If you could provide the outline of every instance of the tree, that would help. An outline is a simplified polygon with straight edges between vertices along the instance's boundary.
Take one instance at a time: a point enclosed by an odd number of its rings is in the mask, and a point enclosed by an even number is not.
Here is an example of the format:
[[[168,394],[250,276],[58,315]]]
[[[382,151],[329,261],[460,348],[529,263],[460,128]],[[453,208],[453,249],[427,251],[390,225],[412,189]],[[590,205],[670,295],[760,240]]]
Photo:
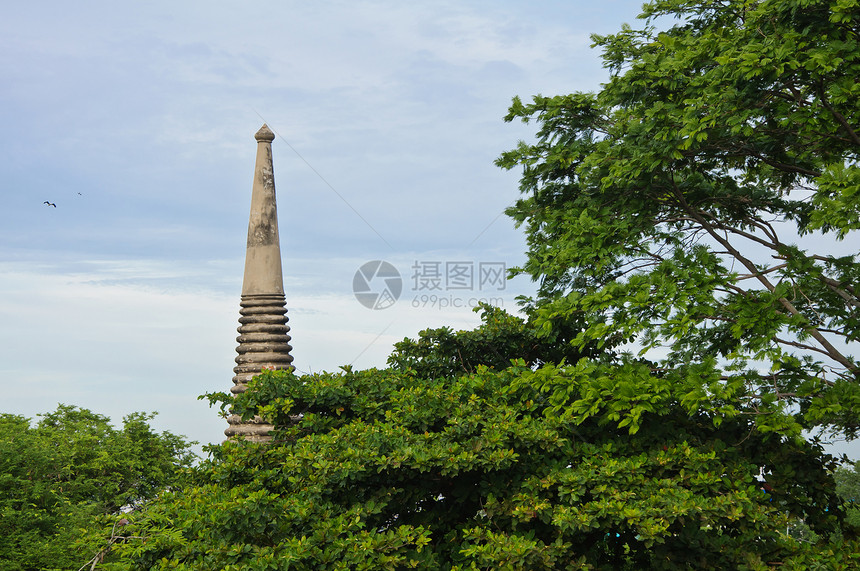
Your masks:
[[[845,256],[834,253],[837,243],[860,227],[860,4],[855,0],[655,0],[643,6],[644,29],[625,27],[617,34],[593,37],[612,76],[599,92],[534,98],[528,105],[515,98],[506,120],[537,121],[537,141],[503,154],[497,163],[504,168],[522,167],[521,189],[525,195],[508,213],[527,229],[528,261],[518,270],[541,282],[537,298],[532,301],[538,328],[573,320],[584,325],[573,345],[591,344],[635,352],[652,360],[652,373],[680,376],[704,368],[723,385],[739,382],[747,389],[742,413],[756,413],[760,423],[769,423],[775,411],[794,410],[799,428],[831,428],[853,438],[860,426],[860,370],[854,352],[860,335],[860,267],[854,246]]]
[[[153,416],[137,412],[125,417],[122,430],[112,427],[107,417],[73,406],[59,405],[56,411],[43,415],[35,426],[29,418],[8,414],[0,415],[0,570],[9,571],[36,569],[76,569],[103,548],[105,541],[104,528],[111,529],[120,518],[120,511],[134,509],[166,488],[179,482],[182,468],[191,464],[190,442],[168,432],[158,434],[147,424]]]
[[[757,429],[753,418],[692,409],[682,404],[689,386],[656,379],[645,364],[629,364],[620,374],[616,367],[569,355],[577,364],[553,364],[534,354],[538,366],[513,357],[540,342],[531,324],[497,310],[485,309],[482,326],[473,331],[430,330],[397,345],[388,369],[303,375],[271,370],[255,378],[242,396],[211,395],[212,399],[247,419],[260,414],[280,427],[272,443],[264,445],[231,441],[211,448],[212,456],[197,469],[195,485],[151,503],[128,525],[128,533],[144,539],[121,544],[107,568],[255,570],[298,569],[671,569],[680,567],[758,569],[777,563],[788,569],[806,569],[812,560],[836,567],[857,561],[856,543],[834,544],[827,539],[841,530],[841,513],[829,470],[834,463],[817,445]],[[788,523],[801,518],[822,538],[815,547],[798,543],[785,534]],[[471,351],[488,342],[498,351]]]
[[[860,462],[856,462],[850,467],[842,466],[838,468],[835,473],[836,492],[845,504],[847,513],[847,523],[860,528]]]
[[[527,366],[534,367],[547,363],[573,362],[584,356],[595,354],[596,350],[593,345],[575,349],[570,342],[579,333],[575,323],[555,323],[551,336],[536,330],[534,324],[488,304],[481,304],[474,310],[482,312],[482,325],[475,330],[455,331],[447,327],[420,331],[417,340],[407,338],[395,344],[394,351],[388,358],[388,364],[396,369],[413,371],[416,376],[429,378],[458,376],[475,372],[479,365],[499,370],[507,368],[512,359],[522,359]]]

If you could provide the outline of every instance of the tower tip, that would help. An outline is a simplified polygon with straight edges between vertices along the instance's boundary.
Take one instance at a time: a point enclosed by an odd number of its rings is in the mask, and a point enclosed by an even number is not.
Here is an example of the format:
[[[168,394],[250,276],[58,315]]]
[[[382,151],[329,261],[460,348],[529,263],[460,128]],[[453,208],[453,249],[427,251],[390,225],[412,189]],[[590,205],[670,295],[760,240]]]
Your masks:
[[[270,142],[274,140],[275,136],[269,127],[264,123],[262,127],[259,129],[255,135],[255,139],[259,142],[263,142],[266,141]]]

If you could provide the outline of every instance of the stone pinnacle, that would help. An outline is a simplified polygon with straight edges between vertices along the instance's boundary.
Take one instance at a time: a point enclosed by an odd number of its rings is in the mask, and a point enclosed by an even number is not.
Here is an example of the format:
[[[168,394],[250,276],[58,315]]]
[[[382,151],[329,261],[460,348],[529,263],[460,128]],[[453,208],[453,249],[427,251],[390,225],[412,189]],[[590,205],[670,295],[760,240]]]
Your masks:
[[[255,135],[257,142],[256,162],[253,183],[242,293],[240,304],[240,322],[234,382],[231,391],[235,394],[245,392],[248,381],[265,369],[291,369],[292,360],[288,321],[286,315],[271,144],[275,136],[265,123]],[[267,441],[273,426],[258,418],[243,422],[238,416],[234,415],[228,419],[229,426],[225,433],[229,438],[234,436],[254,441]]]

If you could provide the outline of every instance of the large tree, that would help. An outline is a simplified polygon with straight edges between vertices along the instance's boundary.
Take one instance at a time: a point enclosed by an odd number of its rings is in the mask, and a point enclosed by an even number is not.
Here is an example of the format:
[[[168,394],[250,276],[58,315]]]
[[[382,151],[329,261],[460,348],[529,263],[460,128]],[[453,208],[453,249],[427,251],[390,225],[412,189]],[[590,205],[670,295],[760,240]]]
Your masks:
[[[190,464],[192,457],[187,440],[169,432],[157,433],[148,425],[152,415],[134,413],[124,418],[122,429],[114,428],[107,417],[73,406],[59,405],[57,410],[46,414],[36,423],[25,417],[9,414],[0,414],[0,570],[5,571],[78,569],[107,546],[111,532],[124,516],[121,511],[134,509],[169,486],[174,486],[180,481],[182,469]]]
[[[571,365],[550,364],[533,351],[543,343],[532,325],[498,310],[486,310],[483,325],[473,331],[432,330],[398,344],[387,369],[298,375],[282,371],[263,373],[240,396],[212,395],[232,411],[248,417],[260,414],[280,427],[270,445],[230,441],[212,448],[213,456],[198,469],[196,484],[152,503],[125,530],[129,537],[106,568],[224,570],[392,569],[763,569],[777,563],[784,569],[806,569],[813,560],[835,568],[857,562],[857,544],[832,542],[842,531],[841,512],[830,472],[834,462],[815,444],[758,429],[753,418],[693,408],[681,403],[698,378],[682,383],[655,378],[646,364],[606,365],[570,354]],[[793,540],[785,531],[797,520],[803,520],[819,538],[814,547]],[[525,351],[535,357],[530,364],[515,356]]]
[[[516,98],[506,119],[534,120],[539,125],[536,141],[503,154],[497,163],[506,168],[523,167],[522,198],[508,212],[526,228],[530,255],[521,270],[541,282],[534,305],[547,324],[572,319],[585,325],[575,343],[596,343],[638,351],[652,359],[654,374],[683,374],[687,368],[705,366],[729,383],[739,380],[749,388],[746,412],[766,413],[784,406],[803,413],[797,417],[804,427],[832,427],[852,437],[860,426],[860,369],[854,356],[860,337],[860,270],[855,230],[860,227],[860,6],[856,0],[656,0],[645,5],[641,30],[628,27],[613,35],[593,37],[612,75],[599,92],[534,98],[528,105]]]

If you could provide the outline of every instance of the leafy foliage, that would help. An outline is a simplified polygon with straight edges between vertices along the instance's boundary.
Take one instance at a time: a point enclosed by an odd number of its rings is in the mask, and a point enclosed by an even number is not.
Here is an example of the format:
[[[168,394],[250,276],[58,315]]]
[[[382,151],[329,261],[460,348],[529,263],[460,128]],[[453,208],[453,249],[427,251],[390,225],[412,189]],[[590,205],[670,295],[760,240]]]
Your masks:
[[[850,467],[840,467],[835,471],[836,492],[845,503],[848,516],[847,519],[848,523],[856,527],[860,527],[860,462],[856,462]]]
[[[483,303],[474,310],[482,312],[482,326],[473,330],[454,331],[447,327],[420,331],[417,341],[407,338],[395,344],[395,349],[388,359],[388,364],[393,368],[413,371],[416,376],[432,378],[457,376],[475,372],[478,365],[500,370],[508,367],[512,359],[522,359],[529,367],[547,363],[572,362],[595,351],[592,347],[586,347],[581,350],[574,348],[570,343],[578,331],[569,323],[557,323],[552,335],[544,335],[537,331],[534,325],[497,307]]]
[[[529,105],[516,98],[506,119],[534,120],[538,123],[537,141],[503,154],[497,164],[506,168],[522,167],[521,190],[527,195],[508,211],[527,231],[529,258],[521,270],[540,282],[536,324],[548,331],[569,319],[585,325],[573,345],[593,344],[619,349],[632,340],[655,361],[654,370],[710,367],[725,382],[741,381],[751,389],[745,411],[801,410],[805,427],[830,426],[852,437],[860,425],[860,369],[851,354],[860,339],[860,266],[856,254],[834,255],[835,243],[860,227],[860,3],[854,0],[656,0],[644,5],[645,29],[594,37],[613,76],[599,92],[535,98]],[[653,22],[678,19],[668,30],[657,32]]]
[[[812,559],[847,565],[858,557],[855,542],[831,543],[827,539],[842,530],[840,509],[829,471],[833,461],[816,445],[759,429],[751,416],[724,413],[688,399],[695,380],[656,376],[645,364],[631,362],[623,367],[580,358],[573,364],[528,365],[522,358],[501,367],[494,352],[464,354],[461,349],[492,335],[503,346],[533,334],[529,326],[496,310],[484,312],[484,324],[473,332],[425,331],[419,340],[399,343],[389,369],[301,375],[271,370],[255,378],[242,396],[212,395],[225,408],[249,418],[261,414],[280,427],[272,443],[264,445],[232,441],[211,448],[212,456],[197,470],[196,485],[152,503],[127,529],[146,541],[128,541],[109,568],[254,570],[299,569],[670,569],[679,567],[761,569],[776,561],[791,569],[805,568]],[[802,518],[821,538],[815,547],[798,543],[785,533],[787,523]],[[460,359],[469,359],[469,370],[444,376],[434,374]]]
[[[107,417],[74,406],[59,405],[56,411],[46,414],[33,426],[30,419],[10,414],[0,415],[0,569],[7,571],[31,569],[76,569],[101,549],[104,539],[103,528],[111,529],[121,508],[132,509],[179,481],[181,469],[191,463],[190,443],[168,432],[156,434],[147,423],[153,416],[137,412],[126,416],[121,431],[112,427]]]

